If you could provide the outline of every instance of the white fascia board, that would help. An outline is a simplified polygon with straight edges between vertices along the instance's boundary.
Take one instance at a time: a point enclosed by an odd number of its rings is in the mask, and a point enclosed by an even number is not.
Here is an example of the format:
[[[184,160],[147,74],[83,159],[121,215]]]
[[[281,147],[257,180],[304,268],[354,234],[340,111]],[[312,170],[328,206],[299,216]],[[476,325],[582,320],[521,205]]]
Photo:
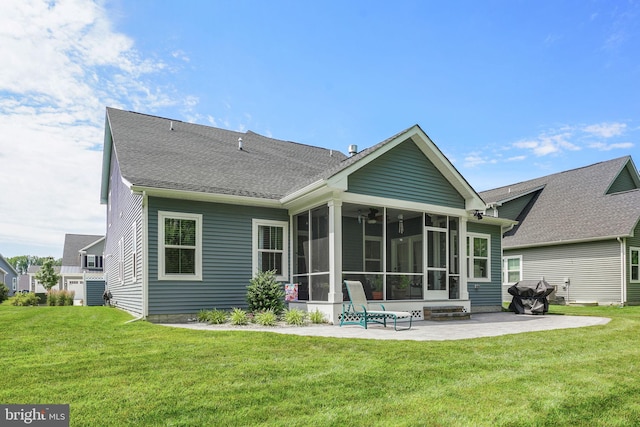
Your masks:
[[[446,215],[462,217],[466,217],[470,215],[466,210],[462,209],[430,204],[373,196],[364,195],[355,193],[344,193],[340,199],[345,203],[349,203],[374,206],[381,206],[389,208],[402,209]]]
[[[203,192],[158,188],[132,185],[130,188],[133,193],[142,194],[146,192],[146,196],[195,201],[220,203],[237,205],[266,207],[277,208],[283,208],[279,200],[221,194],[203,193]]]
[[[288,204],[294,202],[298,199],[305,197],[308,197],[309,194],[321,189],[324,186],[326,186],[326,181],[322,180],[318,180],[288,195],[287,195],[280,199],[280,203],[284,204]]]
[[[113,153],[113,142],[110,127],[108,113],[105,120],[105,134],[103,144],[102,174],[100,200],[102,204],[108,204],[108,198],[111,164],[111,160]]]

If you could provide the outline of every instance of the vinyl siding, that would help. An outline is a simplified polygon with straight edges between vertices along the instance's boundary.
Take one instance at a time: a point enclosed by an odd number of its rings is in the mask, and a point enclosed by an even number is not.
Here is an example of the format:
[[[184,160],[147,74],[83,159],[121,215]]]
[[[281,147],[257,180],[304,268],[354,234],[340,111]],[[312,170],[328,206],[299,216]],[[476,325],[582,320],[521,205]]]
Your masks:
[[[109,188],[110,192],[110,209],[107,205],[107,232],[105,242],[104,270],[108,288],[112,296],[111,302],[118,307],[135,315],[143,314],[142,239],[142,196],[131,192],[127,186],[122,182],[115,147],[112,159]],[[136,281],[133,280],[132,244],[134,240],[131,234],[132,225],[136,221],[137,239],[137,264]],[[121,255],[119,245],[122,240],[124,256],[123,264],[124,268],[124,281],[120,281],[119,264]]]
[[[607,194],[611,194],[636,189],[637,187],[631,173],[629,169],[629,162],[627,165],[616,178],[609,189]]]
[[[625,273],[627,282],[627,302],[630,304],[636,305],[640,304],[640,283],[632,283],[630,280],[630,253],[629,248],[632,247],[640,248],[640,224],[639,222],[633,233],[634,237],[626,238],[626,260]]]
[[[502,300],[501,293],[501,269],[502,265],[501,256],[501,228],[497,226],[473,222],[469,222],[467,226],[468,233],[477,233],[490,235],[491,250],[490,254],[491,282],[476,282],[469,279],[467,285],[472,311],[485,310],[500,310]],[[461,244],[466,244],[466,242],[461,242]]]
[[[4,283],[4,285],[8,288],[9,292],[8,291],[8,296],[14,296],[13,285],[14,278],[16,281],[16,289],[17,287],[17,276],[12,266],[2,257],[0,257],[0,269],[4,271],[5,273],[0,272],[0,284]]]
[[[409,139],[392,149],[389,153],[374,160],[349,176],[348,191],[353,193],[418,202],[457,208],[465,208],[465,200],[443,176],[418,147]]]
[[[535,196],[537,193],[535,194],[529,194],[513,200],[506,203],[498,208],[498,216],[501,218],[505,218],[513,220],[516,220],[521,213],[527,206]]]
[[[252,276],[252,218],[290,222],[287,210],[176,200],[149,197],[149,284],[148,288],[149,308],[149,315],[196,313],[201,309],[230,309],[234,307],[246,307],[246,289]],[[176,212],[202,214],[202,238],[203,242],[202,255],[202,281],[182,281],[158,280],[158,211]]]
[[[504,256],[522,255],[523,271],[523,280],[539,280],[543,277],[549,284],[557,286],[557,295],[563,297],[571,302],[580,301],[597,301],[601,303],[619,303],[621,298],[620,245],[614,238],[613,240],[514,250],[505,250]],[[570,282],[568,293],[563,288],[565,278],[569,278]]]

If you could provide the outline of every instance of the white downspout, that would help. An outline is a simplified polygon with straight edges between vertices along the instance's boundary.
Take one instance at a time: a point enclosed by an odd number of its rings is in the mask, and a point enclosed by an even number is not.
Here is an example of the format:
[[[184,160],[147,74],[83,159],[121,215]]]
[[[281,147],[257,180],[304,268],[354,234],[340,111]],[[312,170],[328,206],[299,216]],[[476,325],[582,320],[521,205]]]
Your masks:
[[[627,280],[626,275],[626,243],[624,238],[618,237],[617,239],[620,244],[621,273],[621,306],[624,306],[626,302]]]
[[[142,221],[142,234],[143,232],[142,245],[143,260],[142,264],[143,268],[142,301],[142,317],[145,318],[148,316],[148,261],[148,214],[148,197],[146,191],[143,191],[142,196],[143,194],[142,206],[143,210]]]

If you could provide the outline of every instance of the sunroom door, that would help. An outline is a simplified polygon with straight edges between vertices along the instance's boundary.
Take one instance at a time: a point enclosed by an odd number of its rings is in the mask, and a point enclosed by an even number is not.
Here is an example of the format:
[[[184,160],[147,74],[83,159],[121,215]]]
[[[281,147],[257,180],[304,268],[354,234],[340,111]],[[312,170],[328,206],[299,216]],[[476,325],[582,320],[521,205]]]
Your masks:
[[[427,228],[426,233],[427,239],[426,264],[427,284],[425,290],[425,299],[429,300],[440,299],[449,299],[447,272],[448,261],[447,238],[447,229],[440,230],[431,228]]]

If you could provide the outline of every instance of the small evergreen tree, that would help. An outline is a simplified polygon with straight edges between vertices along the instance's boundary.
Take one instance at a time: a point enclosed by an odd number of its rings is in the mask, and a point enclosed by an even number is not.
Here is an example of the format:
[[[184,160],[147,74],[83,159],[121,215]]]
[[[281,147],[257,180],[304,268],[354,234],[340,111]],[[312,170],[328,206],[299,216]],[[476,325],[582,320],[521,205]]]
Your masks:
[[[284,310],[284,298],[285,294],[282,285],[276,281],[276,271],[267,271],[265,272],[260,272],[251,280],[247,290],[247,301],[249,305],[249,310],[253,312],[260,312],[272,309],[274,313],[279,314]]]
[[[4,283],[0,282],[0,303],[8,299],[9,295],[9,290],[7,286]]]
[[[54,270],[53,266],[54,262],[54,258],[48,258],[43,264],[40,270],[36,273],[35,278],[38,282],[42,284],[45,289],[49,292],[52,287],[59,283],[60,277]]]

